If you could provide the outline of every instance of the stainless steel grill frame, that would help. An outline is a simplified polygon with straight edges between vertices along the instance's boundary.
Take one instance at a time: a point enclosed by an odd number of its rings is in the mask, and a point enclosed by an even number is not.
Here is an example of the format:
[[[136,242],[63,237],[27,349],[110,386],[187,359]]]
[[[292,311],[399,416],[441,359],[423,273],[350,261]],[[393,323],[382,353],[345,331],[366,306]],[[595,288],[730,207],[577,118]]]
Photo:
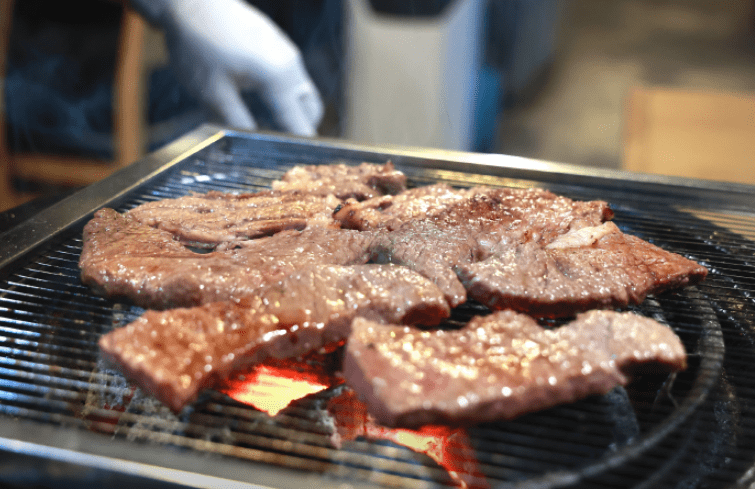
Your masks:
[[[141,395],[99,362],[95,341],[101,333],[135,318],[142,310],[92,295],[79,281],[77,264],[82,226],[98,208],[127,209],[146,201],[211,190],[252,191],[263,189],[293,165],[393,161],[416,186],[441,181],[454,185],[539,186],[576,199],[604,199],[616,210],[616,222],[623,230],[704,263],[712,272],[700,287],[651,298],[636,310],[666,321],[677,330],[691,354],[691,368],[669,385],[671,397],[664,395],[663,379],[650,377],[629,390],[528,416],[514,422],[473,427],[469,430],[481,469],[492,485],[524,487],[692,487],[745,486],[755,481],[755,376],[751,360],[755,351],[755,187],[591,169],[506,156],[414,149],[364,146],[343,142],[234,131],[207,125],[112,176],[65,199],[0,236],[0,452],[0,477],[11,483],[37,483],[39,478],[117,486],[124,483],[204,487],[325,485],[425,487],[452,484],[446,472],[424,456],[394,445],[357,440],[336,451],[327,442],[327,426],[322,425],[321,409],[327,393],[298,403],[276,419],[211,392],[193,408],[176,417]],[[472,305],[461,316],[479,311]]]

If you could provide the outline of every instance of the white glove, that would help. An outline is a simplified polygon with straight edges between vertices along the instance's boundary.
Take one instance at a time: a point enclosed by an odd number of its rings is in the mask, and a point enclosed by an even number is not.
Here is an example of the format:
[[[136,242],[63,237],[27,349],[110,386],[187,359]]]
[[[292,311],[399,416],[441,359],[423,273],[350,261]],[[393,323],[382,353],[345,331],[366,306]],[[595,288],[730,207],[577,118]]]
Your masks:
[[[240,128],[256,128],[256,122],[241,96],[242,90],[256,91],[272,113],[276,123],[285,131],[300,135],[313,136],[323,115],[323,103],[317,90],[306,70],[300,52],[296,46],[274,22],[258,10],[240,0],[132,0],[132,4],[153,23],[164,29],[171,62],[183,83],[196,96],[216,112],[226,124]]]

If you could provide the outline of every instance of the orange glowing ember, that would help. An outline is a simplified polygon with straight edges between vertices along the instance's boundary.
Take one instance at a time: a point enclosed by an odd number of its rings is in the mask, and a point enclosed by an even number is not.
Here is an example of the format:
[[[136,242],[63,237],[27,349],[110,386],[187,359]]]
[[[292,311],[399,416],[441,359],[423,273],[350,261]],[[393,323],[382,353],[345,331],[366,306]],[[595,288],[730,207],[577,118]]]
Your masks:
[[[463,488],[488,488],[484,475],[480,472],[470,440],[465,429],[428,425],[416,430],[389,428],[377,424],[367,412],[366,406],[358,400],[353,391],[348,390],[329,402],[328,410],[334,418],[338,434],[336,441],[339,445],[343,440],[353,440],[361,436],[373,440],[386,440],[408,448],[416,452],[425,454],[446,470],[454,482]]]
[[[230,383],[235,385],[223,390],[228,396],[238,401],[252,406],[273,416],[285,408],[293,401],[328,388],[331,384],[327,382],[323,382],[314,374],[301,372],[291,369],[261,365],[250,374],[245,376],[245,379]]]
[[[249,371],[225,382],[224,386],[218,389],[233,399],[274,416],[294,401],[341,383],[343,379],[337,378],[328,372],[322,365],[321,361],[312,361],[311,357],[304,359],[297,359],[271,360],[255,366]],[[319,356],[314,360],[320,360]]]
[[[426,455],[447,471],[453,481],[461,488],[488,488],[484,475],[480,471],[468,434],[465,429],[442,426],[425,426],[417,430],[388,428],[377,424],[367,412],[367,408],[349,388],[328,402],[328,411],[333,418],[337,432],[331,439],[337,447],[344,441],[354,440],[361,437],[371,440],[386,440]],[[220,390],[232,398],[274,416],[296,400],[340,384],[344,381],[335,375],[333,368],[327,368],[327,355],[333,351],[329,350],[298,359],[272,360],[255,366],[249,371],[233,379],[228,380]]]
[[[439,465],[448,471],[451,478],[462,488],[473,487],[483,487],[482,476],[478,471],[468,435],[464,429],[453,429],[443,426],[425,426],[416,431],[403,429],[391,429],[373,424],[365,427],[365,437],[369,439],[377,439],[388,440],[417,452],[426,454]],[[467,478],[477,480],[475,482],[468,481]]]

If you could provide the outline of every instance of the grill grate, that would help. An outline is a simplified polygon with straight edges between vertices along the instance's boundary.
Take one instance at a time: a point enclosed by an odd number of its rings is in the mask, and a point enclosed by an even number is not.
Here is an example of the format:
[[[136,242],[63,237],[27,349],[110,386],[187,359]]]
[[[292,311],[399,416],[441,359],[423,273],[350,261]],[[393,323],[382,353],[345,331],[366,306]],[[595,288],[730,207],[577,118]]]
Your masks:
[[[733,485],[743,478],[755,459],[755,371],[751,360],[755,349],[755,210],[714,207],[713,200],[665,193],[651,186],[636,188],[616,180],[607,188],[586,177],[555,178],[549,174],[528,174],[491,167],[439,161],[338,146],[294,145],[272,139],[229,135],[186,156],[106,204],[122,211],[148,201],[207,191],[253,192],[267,187],[295,164],[383,162],[390,156],[416,186],[438,181],[460,186],[485,185],[542,186],[575,199],[608,199],[616,213],[615,222],[625,231],[706,264],[712,272],[706,282],[695,288],[651,298],[635,310],[669,323],[681,336],[690,354],[690,368],[672,381],[648,375],[624,390],[526,416],[512,422],[484,424],[467,429],[465,446],[449,445],[451,458],[473,453],[474,466],[463,480],[481,485],[515,484],[524,487],[596,486],[696,487]],[[78,261],[81,244],[82,219],[16,260],[0,278],[0,428],[24,423],[92,434],[103,443],[126,442],[117,457],[140,462],[139,451],[162,446],[178,459],[203,453],[212,460],[239,460],[248,465],[304,477],[317,472],[326,483],[361,482],[386,486],[419,487],[457,484],[448,471],[426,455],[391,442],[356,439],[334,449],[325,405],[343,390],[338,386],[298,401],[274,418],[216,392],[209,392],[193,406],[176,415],[138,391],[100,362],[96,342],[102,333],[137,318],[142,309],[94,296],[79,280]],[[481,308],[471,306],[458,312],[461,321]]]

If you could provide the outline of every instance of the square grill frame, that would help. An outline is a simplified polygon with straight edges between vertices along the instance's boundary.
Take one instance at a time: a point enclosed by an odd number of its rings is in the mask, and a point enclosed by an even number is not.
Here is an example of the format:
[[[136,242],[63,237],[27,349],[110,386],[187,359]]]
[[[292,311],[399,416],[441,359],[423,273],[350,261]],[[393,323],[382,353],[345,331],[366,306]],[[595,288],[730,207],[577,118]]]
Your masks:
[[[258,171],[282,172],[287,169],[275,165],[280,161],[295,164],[327,163],[340,160],[382,162],[390,159],[418,185],[438,180],[465,185],[505,184],[515,186],[541,186],[560,194],[613,201],[629,211],[647,206],[657,208],[668,206],[670,219],[680,212],[693,214],[747,239],[755,236],[755,186],[637,174],[611,170],[601,170],[503,155],[480,154],[413,148],[367,146],[335,140],[300,138],[269,133],[251,133],[206,124],[171,144],[107,178],[78,192],[0,235],[0,280],[25,266],[26,259],[54,245],[56,239],[80,227],[101,207],[127,207],[133,195],[169,174],[180,175],[181,169],[199,153],[217,147],[230,156],[242,171],[246,165]],[[339,486],[342,481],[330,481],[319,474],[312,476],[273,466],[262,466],[226,457],[219,458],[151,445],[140,444],[137,451],[130,442],[64,426],[35,425],[31,430],[28,422],[0,417],[0,450],[13,460],[43,464],[48,472],[71,468],[96,479],[131,483],[138,480],[152,484],[184,484],[197,487],[246,486],[245,481],[265,486],[292,487],[315,483],[326,486]],[[183,177],[200,190],[203,174],[187,175]],[[188,190],[188,186],[174,190],[179,193]],[[229,190],[242,190],[231,183]],[[226,474],[234,474],[234,480],[226,479]],[[751,249],[745,240],[745,252]]]

